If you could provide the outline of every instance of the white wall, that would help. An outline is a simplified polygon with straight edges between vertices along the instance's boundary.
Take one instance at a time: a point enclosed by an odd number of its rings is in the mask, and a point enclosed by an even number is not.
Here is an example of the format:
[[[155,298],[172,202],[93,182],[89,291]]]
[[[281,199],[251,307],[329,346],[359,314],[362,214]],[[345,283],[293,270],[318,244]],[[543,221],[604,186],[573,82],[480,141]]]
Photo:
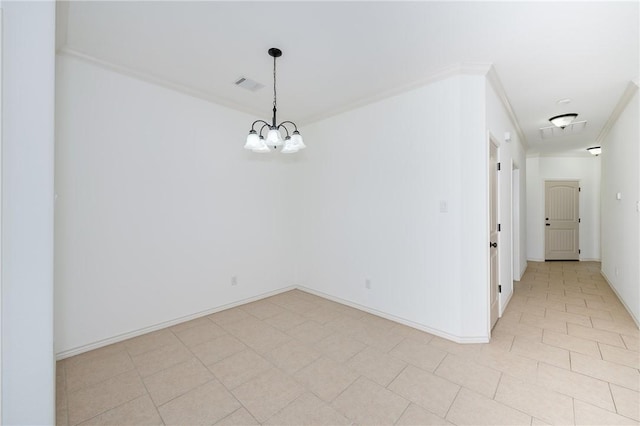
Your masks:
[[[56,351],[61,355],[68,355],[117,336],[133,332],[293,285],[295,273],[288,260],[295,235],[290,230],[290,204],[296,201],[286,178],[290,163],[285,156],[260,156],[241,149],[254,117],[128,77],[67,56],[58,58],[56,174]],[[239,285],[232,287],[230,281],[235,274]]]
[[[447,155],[460,157],[459,173],[460,177],[460,202],[459,222],[460,234],[454,252],[461,258],[457,261],[460,268],[459,282],[461,299],[460,312],[461,329],[459,334],[462,338],[472,340],[476,335],[478,340],[488,341],[490,334],[489,305],[489,222],[489,179],[488,170],[489,148],[487,138],[486,106],[487,84],[485,75],[466,75],[459,77],[461,87],[457,97],[460,107],[460,116],[454,116],[453,123],[443,123],[444,131],[459,128],[459,146]]]
[[[56,285],[57,351],[63,356],[121,335],[295,284],[388,316],[457,341],[475,342],[488,340],[488,237],[487,200],[488,128],[515,132],[506,112],[484,75],[458,75],[304,127],[304,135],[310,147],[294,157],[260,156],[237,149],[254,118],[106,70],[70,57],[59,57],[58,101]],[[517,137],[501,150],[501,159],[523,158]],[[504,277],[510,283],[510,232],[504,239]],[[500,211],[510,229],[510,203]],[[239,274],[240,286],[230,287],[230,276]]]
[[[516,125],[510,117],[494,85],[499,83],[487,84],[486,104],[486,125],[490,134],[499,144],[499,161],[501,165],[501,170],[498,174],[499,196],[499,203],[498,220],[501,225],[498,244],[500,256],[499,261],[500,267],[499,282],[502,287],[502,292],[500,296],[500,312],[501,315],[513,293],[513,280],[519,280],[526,267],[526,181],[524,174],[526,167],[525,151],[520,140]],[[512,171],[515,166],[520,171],[519,190],[515,192],[521,195],[519,199],[513,199],[513,175]],[[505,141],[505,132],[510,134],[511,138],[510,142]],[[518,246],[514,247],[513,243],[514,235],[518,236],[515,242]],[[514,212],[520,217],[513,221]],[[518,259],[513,259],[512,255],[514,251]]]
[[[55,420],[55,368],[53,348],[53,185],[54,153],[54,50],[55,1],[38,2],[2,2],[3,15],[2,78],[2,345],[2,425],[53,424]]]
[[[636,85],[635,93],[602,144],[602,272],[610,283],[635,319],[636,323],[640,325],[640,215],[639,211],[640,193],[640,165],[639,97]],[[621,200],[616,199],[616,193],[621,193]]]
[[[579,228],[579,246],[581,251],[580,260],[600,260],[600,157],[590,156],[588,157],[533,157],[527,158],[527,244],[527,255],[529,260],[536,261],[544,261],[545,257],[544,240],[544,213],[545,195],[544,184],[545,180],[579,180],[581,191],[579,195],[579,214],[581,221]]]
[[[300,185],[300,284],[311,289],[388,315],[455,340],[478,341],[487,339],[487,285],[485,250],[486,242],[486,145],[484,113],[484,76],[457,76],[339,115],[305,127],[305,137],[311,141],[298,167],[296,180]],[[371,289],[364,288],[367,278],[371,283]],[[444,202],[447,212],[439,211]]]

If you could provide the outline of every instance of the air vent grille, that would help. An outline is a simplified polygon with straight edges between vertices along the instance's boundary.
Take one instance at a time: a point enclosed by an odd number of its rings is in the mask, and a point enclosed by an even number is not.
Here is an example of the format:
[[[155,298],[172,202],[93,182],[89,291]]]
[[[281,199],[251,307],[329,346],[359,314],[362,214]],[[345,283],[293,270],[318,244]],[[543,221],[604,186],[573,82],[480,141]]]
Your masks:
[[[264,87],[264,85],[260,83],[245,77],[241,77],[236,80],[234,84],[237,86],[241,87],[248,90],[252,92],[255,92],[259,90]]]
[[[587,121],[576,121],[578,122],[573,122],[563,128],[555,126],[551,126],[545,127],[539,129],[540,133],[542,139],[549,139],[564,136],[572,135],[580,133],[586,128]]]

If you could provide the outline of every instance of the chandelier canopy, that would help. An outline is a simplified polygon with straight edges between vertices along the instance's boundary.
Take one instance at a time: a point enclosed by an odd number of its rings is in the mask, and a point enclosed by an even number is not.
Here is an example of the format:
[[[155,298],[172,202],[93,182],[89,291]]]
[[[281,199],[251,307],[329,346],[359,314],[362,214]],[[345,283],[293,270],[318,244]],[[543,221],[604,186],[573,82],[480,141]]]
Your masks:
[[[273,57],[273,112],[271,124],[261,119],[254,121],[246,141],[244,148],[259,153],[266,153],[271,151],[271,147],[275,149],[280,146],[283,146],[281,153],[294,153],[306,147],[295,123],[288,121],[284,121],[278,124],[276,120],[277,107],[276,86],[276,59],[282,55],[282,51],[277,48],[270,48],[267,53]],[[263,130],[268,127],[268,131],[265,139],[263,135]],[[257,124],[261,124],[259,131],[254,130]],[[285,131],[286,136],[283,139],[281,130]],[[291,133],[287,125],[292,126],[293,130]]]

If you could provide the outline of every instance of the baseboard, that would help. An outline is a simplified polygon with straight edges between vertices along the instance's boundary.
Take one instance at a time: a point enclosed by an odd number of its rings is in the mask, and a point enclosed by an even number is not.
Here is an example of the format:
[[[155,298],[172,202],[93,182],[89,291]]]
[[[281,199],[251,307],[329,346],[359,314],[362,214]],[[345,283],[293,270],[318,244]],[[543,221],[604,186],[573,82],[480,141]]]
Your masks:
[[[513,288],[512,290],[508,295],[507,299],[505,301],[504,305],[504,309],[500,313],[499,317],[501,318],[506,310],[507,307],[515,291]]]
[[[298,289],[341,304],[378,316],[400,324],[404,325],[459,343],[489,343],[489,338],[485,336],[458,336],[436,329],[399,317],[340,298],[302,286],[297,286]]]
[[[488,343],[490,339],[486,336],[459,336],[393,315],[324,293],[302,286],[290,286],[237,301],[193,314],[174,319],[136,330],[60,352],[56,354],[56,360],[60,360],[123,341],[148,333],[176,325],[188,321],[213,314],[218,312],[279,294],[291,290],[298,289],[324,298],[389,320],[425,332],[462,344],[473,343]]]
[[[519,271],[514,271],[513,281],[520,281],[523,275],[527,268],[527,264],[525,262],[525,265],[521,267]]]
[[[169,327],[188,321],[213,314],[228,309],[232,308],[279,294],[298,288],[295,286],[289,286],[283,288],[227,304],[196,313],[160,323],[147,327],[129,332],[71,349],[60,352],[56,354],[56,360],[61,360],[67,358],[132,338],[148,333]]]
[[[599,262],[602,260],[598,258],[581,258],[578,260],[583,261],[595,262]]]
[[[544,258],[540,259],[536,258],[528,258],[527,261],[530,262],[545,262],[545,259]]]
[[[528,267],[528,263],[526,261],[521,269],[520,274],[520,280],[524,275]]]
[[[634,321],[637,327],[640,329],[640,321],[634,315],[627,305],[614,286],[611,281],[607,276],[601,268],[600,274],[605,278],[605,279],[620,301],[630,316]]]

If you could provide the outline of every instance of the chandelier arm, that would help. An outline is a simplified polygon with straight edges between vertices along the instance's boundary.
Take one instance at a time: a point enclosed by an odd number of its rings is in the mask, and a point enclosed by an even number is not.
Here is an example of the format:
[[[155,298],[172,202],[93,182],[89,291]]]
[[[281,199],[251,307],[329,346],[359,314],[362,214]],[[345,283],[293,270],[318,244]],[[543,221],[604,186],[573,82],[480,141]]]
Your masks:
[[[285,130],[286,134],[287,137],[291,136],[289,135],[289,131],[285,125],[284,127],[284,124],[285,122],[282,123],[280,123],[277,127],[278,131],[281,127],[282,128]]]
[[[265,127],[270,127],[268,128],[272,127],[266,122],[262,120],[257,120],[260,122],[264,123],[262,127],[260,128],[259,135],[262,136],[262,132]]]
[[[288,123],[294,126],[294,131],[298,131],[297,126],[294,122],[290,121],[284,121],[278,125],[278,127],[283,126],[284,128],[284,124]],[[286,130],[286,127],[285,128]]]
[[[251,130],[254,130],[254,126],[258,123],[263,123],[263,124],[268,126],[269,125],[266,121],[262,120],[257,120],[252,123]]]

